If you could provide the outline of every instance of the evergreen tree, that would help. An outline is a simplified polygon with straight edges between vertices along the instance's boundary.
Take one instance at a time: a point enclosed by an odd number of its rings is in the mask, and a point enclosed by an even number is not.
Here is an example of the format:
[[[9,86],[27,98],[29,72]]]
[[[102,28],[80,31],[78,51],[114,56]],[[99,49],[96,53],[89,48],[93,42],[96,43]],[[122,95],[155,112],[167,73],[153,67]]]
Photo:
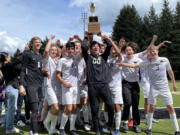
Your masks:
[[[175,29],[180,29],[180,2],[177,2],[175,16],[174,20],[175,22],[174,23]]]
[[[173,16],[171,11],[169,7],[169,3],[168,0],[164,0],[163,7],[163,8],[160,15],[159,26],[159,34],[157,35],[160,35],[161,40],[167,40],[169,36],[169,34],[173,29]]]
[[[125,41],[133,41],[138,43],[138,42],[140,38],[140,27],[142,23],[141,19],[137,11],[136,12],[136,8],[132,5],[133,6],[128,5],[126,6],[124,6],[120,11],[120,13],[115,22],[113,27],[113,31],[112,36],[113,40],[118,41],[119,41],[120,38],[123,37],[127,40]]]

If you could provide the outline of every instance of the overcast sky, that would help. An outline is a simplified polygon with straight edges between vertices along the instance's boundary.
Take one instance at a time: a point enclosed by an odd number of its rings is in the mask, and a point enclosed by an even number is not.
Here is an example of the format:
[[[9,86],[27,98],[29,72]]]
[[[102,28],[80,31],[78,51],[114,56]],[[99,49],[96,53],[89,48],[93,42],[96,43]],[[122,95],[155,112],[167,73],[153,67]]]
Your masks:
[[[112,27],[116,18],[119,13],[120,9],[125,5],[130,4],[134,4],[138,12],[142,16],[148,13],[151,5],[153,4],[156,10],[157,14],[161,12],[163,0],[0,0],[0,51],[4,51],[8,52],[12,54],[17,48],[23,50],[25,44],[30,40],[32,36],[38,36],[44,39],[46,35],[49,37],[53,32],[56,36],[56,38],[60,38],[64,43],[71,35],[78,34],[81,36],[83,35],[83,25],[81,17],[81,12],[87,12],[90,16],[89,7],[90,2],[94,2],[96,7],[95,14],[99,16],[99,21],[101,25],[102,30],[108,33],[112,33]],[[175,10],[174,9],[178,0],[169,0],[171,10]]]

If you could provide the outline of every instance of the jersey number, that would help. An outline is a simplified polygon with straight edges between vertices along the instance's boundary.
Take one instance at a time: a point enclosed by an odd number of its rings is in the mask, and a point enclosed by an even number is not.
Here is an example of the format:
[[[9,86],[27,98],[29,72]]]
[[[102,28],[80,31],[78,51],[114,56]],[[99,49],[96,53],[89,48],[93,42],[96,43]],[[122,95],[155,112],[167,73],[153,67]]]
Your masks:
[[[93,64],[100,64],[101,63],[101,59],[99,59],[93,58]]]

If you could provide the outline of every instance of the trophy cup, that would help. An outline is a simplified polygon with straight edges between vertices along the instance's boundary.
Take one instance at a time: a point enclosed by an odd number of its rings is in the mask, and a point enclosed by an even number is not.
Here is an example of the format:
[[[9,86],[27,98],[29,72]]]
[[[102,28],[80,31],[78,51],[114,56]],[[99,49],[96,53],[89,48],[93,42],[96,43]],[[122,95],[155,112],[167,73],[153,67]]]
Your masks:
[[[96,16],[94,16],[95,8],[95,6],[93,2],[91,2],[90,7],[90,11],[92,15],[90,16],[89,16],[88,31],[89,34],[96,34],[100,33],[100,25],[98,21],[98,17]]]

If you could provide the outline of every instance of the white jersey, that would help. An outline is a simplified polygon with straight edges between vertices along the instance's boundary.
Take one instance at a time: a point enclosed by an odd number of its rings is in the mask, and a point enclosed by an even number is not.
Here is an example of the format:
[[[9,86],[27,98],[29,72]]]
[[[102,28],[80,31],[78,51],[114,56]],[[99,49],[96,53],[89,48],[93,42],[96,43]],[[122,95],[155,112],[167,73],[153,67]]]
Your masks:
[[[123,65],[122,70],[122,75],[123,79],[129,82],[138,82],[139,80],[139,68],[135,68],[125,67]],[[125,55],[121,55],[124,56],[122,58],[122,62],[125,63],[130,63],[139,64],[142,60],[134,56],[132,59],[128,59]]]
[[[145,61],[142,62],[138,65],[141,67],[148,70],[148,73],[150,85],[153,89],[158,90],[162,90],[166,91],[169,90],[167,75],[166,71],[171,70],[171,67],[168,59],[164,57],[158,57],[158,59],[157,60]]]
[[[62,74],[62,78],[67,82],[73,85],[71,86],[73,87],[77,87],[78,85],[78,60],[76,56],[71,57],[73,58],[65,57],[61,58],[58,63],[58,65],[56,70],[61,72]]]
[[[145,68],[140,68],[141,82],[142,83],[148,83],[149,82],[149,78],[147,70],[143,69]],[[143,55],[142,53],[138,53],[133,56],[140,58],[142,61],[148,61],[147,56],[148,55]]]
[[[78,62],[78,84],[79,82],[81,86],[83,79],[84,81],[84,70],[86,66],[86,64],[83,58],[81,58]]]
[[[50,87],[54,90],[59,90],[61,87],[61,82],[57,79],[56,74],[56,70],[58,62],[59,61],[57,61],[50,56],[49,57],[45,66],[47,69],[48,67],[48,73],[50,76],[49,80],[47,77],[46,80],[47,78],[47,82],[46,82],[48,87]]]
[[[122,84],[122,67],[117,67],[116,64],[119,60],[119,59],[118,57],[114,57],[114,58],[110,56],[109,56],[107,61],[108,65],[109,76],[109,80],[108,80],[110,88],[111,87],[122,87],[121,82]]]

